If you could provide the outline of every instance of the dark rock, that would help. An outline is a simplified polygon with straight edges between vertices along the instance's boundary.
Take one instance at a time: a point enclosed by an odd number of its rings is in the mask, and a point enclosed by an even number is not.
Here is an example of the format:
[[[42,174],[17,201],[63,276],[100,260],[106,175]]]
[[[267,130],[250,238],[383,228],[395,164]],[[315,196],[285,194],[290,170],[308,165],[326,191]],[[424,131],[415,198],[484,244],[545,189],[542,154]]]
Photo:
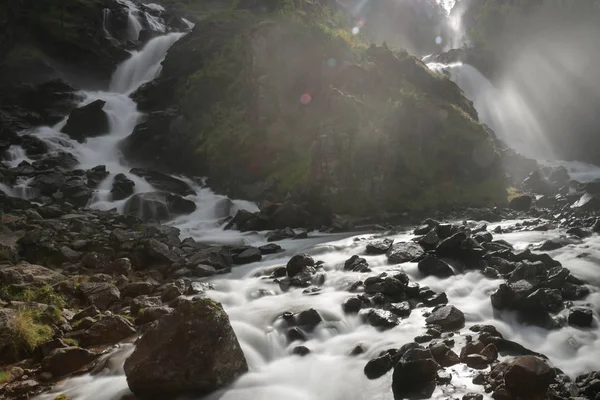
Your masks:
[[[371,270],[366,260],[356,255],[354,255],[349,259],[345,261],[344,266],[344,270],[356,272],[370,272]]]
[[[578,201],[574,203],[571,207],[576,210],[584,212],[588,212],[593,211],[600,210],[600,196],[595,194],[584,193]]]
[[[163,303],[168,303],[174,300],[183,294],[184,289],[183,291],[176,283],[167,283],[163,289],[163,293],[161,295],[161,299]]]
[[[398,264],[412,261],[417,258],[423,255],[424,252],[421,246],[417,244],[409,242],[402,242],[393,244],[386,254],[389,263]]]
[[[60,130],[75,140],[81,142],[90,137],[94,137],[103,135],[109,133],[109,121],[108,116],[103,109],[106,102],[102,100],[97,100],[91,103],[73,110],[70,115],[65,126]]]
[[[306,335],[300,328],[296,327],[291,327],[287,332],[287,337],[289,341],[289,342],[300,341],[304,341],[308,340]]]
[[[302,327],[305,331],[311,332],[315,329],[317,325],[323,321],[321,315],[314,309],[309,309],[298,313],[295,317],[295,321],[298,326]]]
[[[364,373],[367,378],[371,380],[377,379],[384,375],[392,369],[396,360],[396,359],[389,351],[375,358],[368,361],[364,368]]]
[[[475,369],[485,369],[487,368],[490,361],[485,357],[479,354],[468,354],[463,360],[464,363],[469,367]]]
[[[441,327],[445,330],[454,330],[459,329],[463,327],[465,323],[465,318],[463,313],[455,307],[450,305],[442,306],[434,310],[433,312],[426,320],[427,323],[437,325]]]
[[[166,315],[154,322],[137,344],[133,353],[125,362],[124,367],[129,387],[138,397],[163,398],[182,395],[206,395],[232,382],[248,370],[246,360],[233,330],[230,325],[228,316],[217,303],[207,299],[201,299],[196,301],[183,301],[173,313]]]
[[[441,241],[436,248],[436,253],[441,257],[459,257],[463,250],[461,246],[462,244],[467,238],[466,234],[463,232],[459,232]]]
[[[91,346],[111,344],[116,344],[136,334],[136,331],[130,322],[121,316],[115,315],[105,315],[89,328],[84,331],[83,335],[74,337],[84,346]]]
[[[137,217],[144,221],[156,220],[157,221],[165,221],[175,216],[189,214],[196,210],[196,204],[192,201],[171,193],[163,192],[149,192],[147,193],[138,193],[130,197],[125,204],[124,209],[124,214],[132,215]]]
[[[367,317],[367,322],[371,325],[378,328],[383,329],[389,329],[394,327],[398,325],[399,323],[398,317],[397,317],[389,311],[378,309],[373,309],[368,312]]]
[[[449,372],[442,370],[438,370],[436,376],[436,383],[441,384],[449,384],[452,380],[452,374]]]
[[[435,388],[435,382],[438,365],[433,359],[430,352],[417,349],[413,349],[406,352],[395,366],[393,376],[392,386],[394,398],[398,400],[406,398],[430,398]]]
[[[584,327],[591,327],[593,320],[593,314],[591,309],[580,307],[574,307],[569,310],[568,323],[573,326]]]
[[[73,321],[77,321],[87,317],[93,318],[98,316],[100,314],[100,310],[95,306],[93,305],[88,307],[74,315],[72,319]]]
[[[411,312],[411,307],[409,302],[407,301],[402,301],[404,302],[394,303],[390,304],[388,308],[392,313],[399,317],[404,318],[410,316]]]
[[[347,300],[343,303],[342,307],[345,313],[352,314],[357,314],[363,306],[363,303],[361,299],[357,297],[352,297]]]
[[[313,267],[314,267],[314,262],[313,258],[306,254],[297,254],[291,258],[288,262],[286,267],[288,276],[292,277],[305,272]]]
[[[58,348],[52,351],[42,362],[42,369],[50,373],[57,378],[77,372],[93,361],[98,355],[91,351],[77,347],[67,347],[63,348]]]
[[[93,283],[87,282],[80,285],[79,289],[88,303],[96,306],[101,310],[106,310],[114,303],[120,300],[120,291],[113,285],[109,283]]]
[[[259,247],[260,253],[264,255],[273,254],[277,253],[283,250],[279,245],[270,243],[272,244],[270,244],[264,245]]]
[[[234,264],[247,264],[260,261],[262,258],[262,253],[260,249],[251,247],[245,250],[240,253],[233,256],[233,260]]]
[[[143,311],[138,313],[138,317],[134,320],[136,325],[141,325],[153,322],[163,316],[172,313],[174,309],[164,306],[159,307],[152,307],[144,308]]]
[[[155,188],[159,191],[167,192],[172,194],[176,194],[182,196],[194,195],[195,193],[191,186],[182,180],[178,179],[166,174],[153,170],[138,168],[134,168],[130,170],[132,174],[143,178]]]
[[[484,398],[482,394],[479,394],[471,392],[464,395],[463,394],[462,400],[483,400]]]
[[[389,250],[393,243],[393,240],[389,239],[384,239],[382,240],[377,240],[369,242],[366,247],[366,254],[372,255],[385,254]]]
[[[297,346],[293,349],[292,353],[295,355],[298,355],[302,357],[307,355],[310,354],[310,349],[304,346]]]
[[[162,300],[158,297],[150,297],[146,295],[142,295],[135,298],[131,301],[130,307],[131,315],[136,316],[139,314],[140,310],[153,307],[158,307],[162,305]]]
[[[135,183],[124,175],[123,173],[119,173],[114,177],[112,185],[111,194],[112,201],[116,201],[124,199],[132,195],[134,192]]]
[[[522,356],[511,362],[504,376],[504,380],[506,385],[506,389],[514,396],[530,399],[544,398],[548,388],[554,379],[555,373],[553,369],[544,361],[538,357],[530,356]]]
[[[518,195],[510,200],[509,203],[510,208],[511,208],[518,211],[528,211],[531,207],[533,200],[531,196],[527,195]]]
[[[446,278],[455,274],[452,269],[446,262],[432,256],[427,256],[418,262],[418,268],[420,272],[427,276],[433,275],[439,278]]]

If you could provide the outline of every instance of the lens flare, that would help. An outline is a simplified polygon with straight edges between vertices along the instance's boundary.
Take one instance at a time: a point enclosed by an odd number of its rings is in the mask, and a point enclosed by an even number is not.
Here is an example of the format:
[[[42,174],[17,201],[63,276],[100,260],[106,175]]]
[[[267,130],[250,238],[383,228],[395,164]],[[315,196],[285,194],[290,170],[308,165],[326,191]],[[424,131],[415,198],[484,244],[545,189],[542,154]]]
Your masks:
[[[307,105],[311,103],[312,99],[311,95],[307,93],[305,93],[300,97],[300,101],[302,105]]]

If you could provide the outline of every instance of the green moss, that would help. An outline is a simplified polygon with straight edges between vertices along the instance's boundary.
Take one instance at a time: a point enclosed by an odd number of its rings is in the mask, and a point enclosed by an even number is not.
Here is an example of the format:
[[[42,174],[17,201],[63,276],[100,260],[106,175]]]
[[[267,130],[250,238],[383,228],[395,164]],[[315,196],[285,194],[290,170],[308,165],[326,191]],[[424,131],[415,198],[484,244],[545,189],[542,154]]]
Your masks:
[[[8,371],[0,371],[0,385],[4,384],[8,382],[13,378],[11,373]]]
[[[62,340],[67,344],[70,346],[74,346],[77,347],[79,346],[79,342],[76,339],[72,338],[63,338]]]
[[[29,286],[25,288],[13,285],[8,285],[0,286],[0,298],[9,301],[20,301],[30,303],[40,303],[54,306],[59,309],[63,309],[66,304],[66,300],[64,296],[56,292],[50,285],[45,284],[41,286]]]
[[[40,324],[37,320],[39,315],[35,311],[26,309],[20,309],[12,319],[8,323],[10,331],[10,335],[9,342],[15,354],[21,354],[22,352],[31,353],[41,344],[51,339],[53,334],[52,330],[48,325]]]
[[[53,399],[56,400],[71,400],[71,398],[64,394],[61,394],[57,396]]]

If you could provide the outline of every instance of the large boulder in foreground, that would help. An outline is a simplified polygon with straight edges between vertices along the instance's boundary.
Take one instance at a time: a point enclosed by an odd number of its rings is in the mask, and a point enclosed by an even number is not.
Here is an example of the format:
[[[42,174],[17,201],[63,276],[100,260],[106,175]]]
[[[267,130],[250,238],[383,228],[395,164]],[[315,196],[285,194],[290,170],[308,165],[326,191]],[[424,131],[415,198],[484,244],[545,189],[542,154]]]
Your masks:
[[[193,301],[182,301],[174,313],[164,316],[153,323],[146,333],[139,341],[134,352],[125,362],[124,367],[130,389],[137,397],[154,399],[173,398],[182,395],[203,396],[231,383],[248,369],[244,355],[226,314],[218,303],[204,298]]]
[[[75,140],[81,142],[90,137],[100,136],[108,133],[110,128],[108,115],[103,109],[106,102],[102,100],[97,100],[91,103],[73,110],[70,115],[65,126],[60,130]]]

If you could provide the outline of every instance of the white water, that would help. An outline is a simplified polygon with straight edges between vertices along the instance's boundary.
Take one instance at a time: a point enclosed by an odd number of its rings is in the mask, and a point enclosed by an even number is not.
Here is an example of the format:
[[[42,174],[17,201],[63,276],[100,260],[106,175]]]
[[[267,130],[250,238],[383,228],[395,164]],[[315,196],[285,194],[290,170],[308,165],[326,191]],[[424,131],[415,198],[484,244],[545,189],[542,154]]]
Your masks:
[[[21,162],[25,161],[30,163],[33,161],[28,158],[24,149],[20,146],[16,145],[12,145],[7,151],[5,157],[5,163],[10,167],[14,167],[18,166]]]
[[[105,36],[110,39],[112,36],[107,28],[107,25],[111,14],[111,10],[107,8],[103,9],[103,14],[102,25]]]

